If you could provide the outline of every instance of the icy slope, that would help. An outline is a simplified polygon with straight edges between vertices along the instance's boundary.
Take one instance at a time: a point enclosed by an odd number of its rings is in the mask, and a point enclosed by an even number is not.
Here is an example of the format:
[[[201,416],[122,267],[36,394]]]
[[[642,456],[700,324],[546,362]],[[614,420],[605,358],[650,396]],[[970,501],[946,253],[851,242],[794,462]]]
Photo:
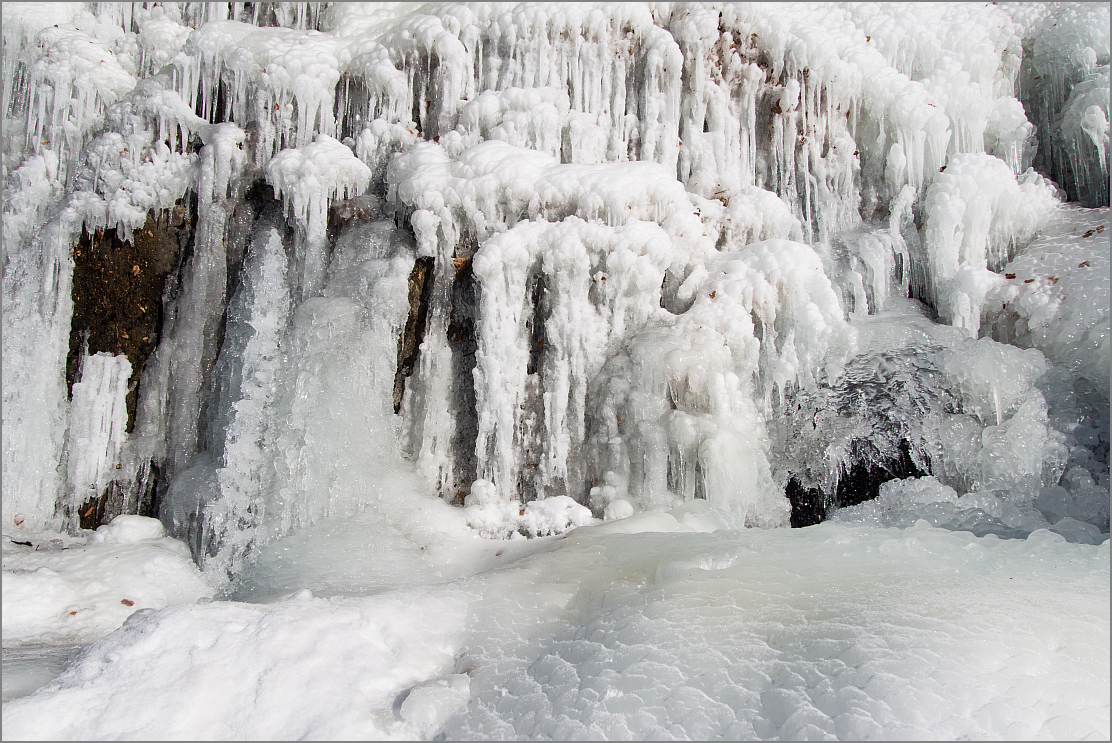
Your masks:
[[[91,646],[58,680],[34,696],[4,705],[4,736],[16,738],[177,737],[254,738],[557,738],[561,739],[732,738],[1099,738],[1108,736],[1108,547],[1071,544],[1044,529],[1021,541],[981,538],[918,524],[908,530],[828,523],[809,529],[700,533],[676,521],[713,522],[713,511],[645,514],[548,540],[532,540],[527,551],[489,557],[495,568],[473,577],[424,588],[404,588],[366,597],[316,598],[304,590],[272,604],[212,603],[136,615],[118,632]]]

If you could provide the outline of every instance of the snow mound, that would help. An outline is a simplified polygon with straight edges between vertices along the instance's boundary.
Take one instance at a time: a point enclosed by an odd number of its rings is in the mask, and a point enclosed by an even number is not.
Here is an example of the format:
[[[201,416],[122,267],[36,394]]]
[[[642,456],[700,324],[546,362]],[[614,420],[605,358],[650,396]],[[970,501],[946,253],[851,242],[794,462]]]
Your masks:
[[[94,533],[86,546],[52,547],[48,542],[36,550],[5,539],[3,563],[3,636],[5,647],[35,644],[61,645],[90,642],[119,628],[132,613],[211,598],[214,593],[190,558],[189,549],[180,541],[166,537],[160,521],[138,516],[121,515]]]

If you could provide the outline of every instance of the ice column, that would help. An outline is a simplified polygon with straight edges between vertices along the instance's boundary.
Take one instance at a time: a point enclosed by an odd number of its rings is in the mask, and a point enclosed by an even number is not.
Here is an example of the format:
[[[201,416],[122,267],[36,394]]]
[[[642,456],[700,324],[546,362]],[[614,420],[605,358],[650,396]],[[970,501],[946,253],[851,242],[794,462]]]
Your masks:
[[[291,315],[291,325],[284,347],[285,364],[279,376],[274,419],[282,423],[274,431],[274,487],[262,491],[259,505],[264,538],[279,536],[327,518],[349,516],[376,505],[396,492],[412,492],[413,482],[399,485],[408,468],[401,461],[397,438],[398,422],[391,402],[399,329],[405,324],[407,279],[414,261],[410,242],[388,220],[358,225],[339,239],[322,293],[301,303]],[[229,467],[236,465],[234,449],[227,452]],[[248,409],[237,409],[237,418]]]
[[[73,264],[69,254],[72,235],[65,215],[53,219],[25,244],[9,245],[3,280],[3,507],[5,519],[21,515],[34,520],[36,529],[46,522],[57,528],[56,500],[63,491],[64,472],[59,470],[67,424],[67,397],[65,372],[72,307],[71,295]]]
[[[210,443],[221,465],[216,474],[220,497],[204,507],[202,544],[206,568],[233,576],[256,538],[258,528],[266,514],[265,493],[269,491],[274,477],[273,444],[276,437],[276,400],[281,382],[282,342],[287,331],[291,309],[286,254],[281,235],[275,225],[263,223],[256,232],[244,266],[245,280],[230,306],[224,346],[215,371],[223,393],[215,403],[223,415],[216,423],[223,440]]]
[[[586,492],[584,443],[589,412],[587,406],[588,386],[618,342],[651,320],[668,317],[660,305],[661,284],[673,257],[673,241],[666,231],[654,223],[635,221],[617,228],[591,223],[571,215],[559,223],[529,220],[484,242],[474,260],[474,269],[481,286],[476,367],[474,374],[478,428],[476,450],[478,477],[493,482],[506,499],[522,492],[526,498],[568,494],[576,497]]]
[[[201,449],[200,415],[203,396],[212,384],[211,371],[218,352],[217,340],[225,304],[227,269],[225,232],[231,209],[229,195],[246,160],[242,145],[246,133],[234,125],[221,124],[202,129],[206,143],[200,154],[198,185],[198,219],[195,233],[193,254],[181,269],[181,283],[167,307],[162,341],[144,369],[141,387],[145,389],[136,418],[135,457],[141,469],[151,460],[159,465],[163,476],[170,482],[188,466],[190,461]]]
[[[126,399],[132,367],[126,356],[98,353],[84,357],[81,370],[81,380],[73,384],[67,447],[67,452],[71,498],[68,511],[74,514],[85,501],[102,496],[116,469],[120,467],[119,455],[126,437],[127,416]]]

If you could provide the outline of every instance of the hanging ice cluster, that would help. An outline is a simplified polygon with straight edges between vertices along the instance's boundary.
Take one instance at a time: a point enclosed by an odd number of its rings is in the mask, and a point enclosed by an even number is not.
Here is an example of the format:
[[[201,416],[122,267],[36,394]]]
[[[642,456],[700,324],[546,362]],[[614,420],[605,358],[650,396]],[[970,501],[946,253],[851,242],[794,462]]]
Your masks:
[[[1108,7],[1097,3],[1078,3],[1064,5],[1025,18],[1030,55],[1026,57],[1019,80],[1019,93],[1037,130],[1042,169],[1064,187],[1072,200],[1077,200],[1087,207],[1108,204],[1108,167],[1107,136],[1108,104],[1103,100],[1108,93],[1109,37]]]
[[[865,434],[813,418],[810,433],[789,442],[780,425],[826,394],[846,396],[887,357],[894,368],[937,370],[940,387],[920,399],[951,407],[918,421],[857,411],[857,422],[891,422],[878,455],[909,441],[923,465],[956,488],[1010,488],[1030,499],[1057,483],[1067,459],[1106,486],[1107,408],[1107,276],[1089,245],[1108,246],[1105,232],[1045,278],[1039,232],[1063,224],[1060,189],[1090,206],[1108,203],[1108,6],[569,4],[408,6],[294,3],[4,5],[4,510],[74,527],[79,506],[113,481],[117,512],[154,497],[168,525],[191,539],[196,557],[233,572],[254,541],[385,502],[389,482],[410,482],[403,455],[442,497],[467,504],[473,525],[489,534],[546,533],[583,521],[580,503],[609,518],[704,497],[744,526],[787,524],[786,473],[832,486]],[[64,376],[73,306],[70,248],[84,230],[114,229],[125,242],[153,216],[176,207],[188,216],[188,235],[166,289],[158,348],[142,366],[90,352],[69,400]],[[887,317],[909,293],[961,332],[931,336],[931,349],[915,349],[896,319],[871,328],[867,347],[857,337],[868,316]],[[118,431],[118,402],[130,385],[139,389],[132,431]],[[1076,275],[1087,301],[1065,290],[1083,262],[1094,271]],[[786,456],[804,441],[822,454]],[[1014,279],[1029,263],[1039,282]]]

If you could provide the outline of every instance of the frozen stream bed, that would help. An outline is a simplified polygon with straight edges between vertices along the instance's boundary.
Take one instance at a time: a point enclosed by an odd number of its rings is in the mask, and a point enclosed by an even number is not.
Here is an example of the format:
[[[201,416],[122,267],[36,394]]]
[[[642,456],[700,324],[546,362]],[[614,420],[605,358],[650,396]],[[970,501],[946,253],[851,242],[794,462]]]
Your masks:
[[[262,603],[217,601],[135,613],[121,628],[85,648],[60,677],[34,695],[4,704],[5,738],[468,738],[641,739],[664,738],[1040,738],[1103,739],[1109,735],[1109,544],[1075,544],[1046,529],[1021,540],[935,528],[923,520],[906,529],[829,522],[803,529],[702,531],[717,525],[714,510],[696,505],[671,513],[649,513],[535,540],[490,541],[441,533],[439,555],[412,558],[426,567],[422,579],[392,580],[385,562],[350,550],[353,530],[335,527],[275,549],[303,572],[294,577],[272,558],[249,591]],[[344,589],[323,577],[346,574]],[[5,651],[5,678],[14,662]],[[360,573],[369,590],[356,590]]]

